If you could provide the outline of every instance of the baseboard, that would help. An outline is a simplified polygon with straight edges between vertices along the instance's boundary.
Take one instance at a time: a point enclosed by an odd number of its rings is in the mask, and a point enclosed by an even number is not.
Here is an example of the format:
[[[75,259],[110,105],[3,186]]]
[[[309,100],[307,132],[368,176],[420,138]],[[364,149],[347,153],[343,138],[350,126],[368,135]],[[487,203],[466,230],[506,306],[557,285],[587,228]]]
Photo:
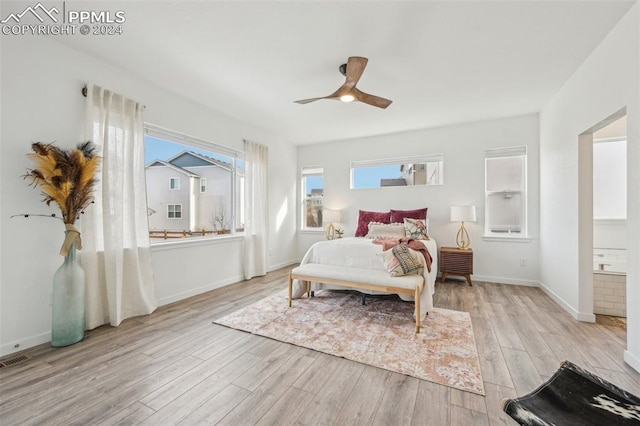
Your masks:
[[[493,283],[504,284],[516,285],[538,287],[540,282],[529,280],[515,279],[513,278],[495,277],[476,275],[471,275],[472,281],[477,281]]]
[[[0,347],[0,357],[1,357],[26,350],[38,345],[52,341],[51,340],[51,331],[43,333],[7,343],[1,346]]]
[[[579,321],[586,322],[595,323],[595,315],[592,313],[588,313],[580,312],[576,310],[569,304],[560,297],[554,292],[542,283],[538,286],[561,307],[571,315],[575,319]]]
[[[640,373],[640,358],[637,357],[627,350],[625,350],[624,353],[624,360],[627,364]]]
[[[193,289],[158,299],[159,306],[161,306],[188,298],[194,296],[213,290],[232,284],[236,283],[245,279],[241,276],[237,276],[235,277],[231,277],[224,280],[212,283]]]
[[[296,260],[294,259],[295,260],[290,260],[278,263],[279,264],[270,265],[268,269],[268,272],[272,272],[278,269],[286,267],[300,262],[300,260]]]

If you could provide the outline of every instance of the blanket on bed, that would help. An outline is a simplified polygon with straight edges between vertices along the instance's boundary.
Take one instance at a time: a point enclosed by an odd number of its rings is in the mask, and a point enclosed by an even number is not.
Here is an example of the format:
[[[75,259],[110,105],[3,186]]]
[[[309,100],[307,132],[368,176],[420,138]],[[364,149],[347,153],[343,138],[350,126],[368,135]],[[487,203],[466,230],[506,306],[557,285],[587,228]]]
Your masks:
[[[375,239],[372,243],[381,245],[384,252],[400,244],[405,244],[411,249],[420,252],[423,256],[425,260],[428,271],[431,272],[432,262],[432,258],[426,246],[417,240],[406,237],[402,238],[383,238]]]

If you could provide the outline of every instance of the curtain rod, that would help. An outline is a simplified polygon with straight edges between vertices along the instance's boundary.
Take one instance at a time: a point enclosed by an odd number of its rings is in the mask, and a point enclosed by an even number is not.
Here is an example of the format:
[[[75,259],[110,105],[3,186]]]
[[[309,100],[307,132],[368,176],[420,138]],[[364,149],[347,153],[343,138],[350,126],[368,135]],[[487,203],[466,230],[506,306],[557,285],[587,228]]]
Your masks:
[[[86,85],[81,89],[81,94],[86,98],[88,94],[88,89]],[[146,105],[142,105],[142,108],[145,109],[146,109]]]

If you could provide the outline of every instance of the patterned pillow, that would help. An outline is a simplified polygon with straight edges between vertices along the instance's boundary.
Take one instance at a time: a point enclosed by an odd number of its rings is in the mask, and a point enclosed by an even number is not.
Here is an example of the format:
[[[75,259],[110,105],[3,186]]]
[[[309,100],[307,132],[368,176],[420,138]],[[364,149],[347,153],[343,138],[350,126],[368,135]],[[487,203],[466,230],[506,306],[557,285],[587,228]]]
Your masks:
[[[413,239],[420,240],[429,240],[428,231],[428,220],[419,220],[415,219],[405,218],[404,221],[404,225],[406,232],[406,236]]]
[[[377,212],[359,210],[358,225],[355,233],[355,237],[363,237],[367,235],[368,229],[368,224],[371,222],[378,222],[386,224],[390,223],[390,212]]]
[[[422,275],[424,271],[423,263],[421,257],[422,255],[418,252],[409,248],[406,243],[402,243],[395,246],[391,249],[378,254],[380,256],[385,267],[391,276],[415,275]]]
[[[401,238],[405,237],[405,229],[404,225],[400,224],[384,224],[377,222],[370,222],[368,226],[368,232],[366,238],[374,239],[379,238]]]
[[[403,223],[403,219],[406,218],[425,220],[427,216],[428,208],[421,208],[423,209],[407,210],[395,210],[391,209],[390,214],[390,223]]]

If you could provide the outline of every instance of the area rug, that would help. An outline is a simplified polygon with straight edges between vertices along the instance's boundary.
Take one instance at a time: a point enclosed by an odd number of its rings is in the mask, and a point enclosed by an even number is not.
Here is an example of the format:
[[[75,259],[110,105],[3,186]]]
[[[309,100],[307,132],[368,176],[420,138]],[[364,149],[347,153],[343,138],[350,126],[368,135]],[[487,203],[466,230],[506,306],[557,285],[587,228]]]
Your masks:
[[[288,307],[286,293],[277,293],[215,321],[215,323],[314,350],[466,391],[484,395],[484,391],[475,341],[469,313],[444,309],[433,309],[422,323],[420,334],[415,334],[415,323],[413,319],[414,303],[401,301],[397,296],[383,297],[367,297],[364,307],[360,295],[351,292],[323,291],[310,298],[294,299],[292,308]]]
[[[504,399],[503,404],[504,411],[520,424],[528,426],[561,425],[599,426],[604,425],[640,425],[640,399],[611,383],[588,371],[568,361],[564,361],[554,375],[537,389],[529,394],[515,399]]]

